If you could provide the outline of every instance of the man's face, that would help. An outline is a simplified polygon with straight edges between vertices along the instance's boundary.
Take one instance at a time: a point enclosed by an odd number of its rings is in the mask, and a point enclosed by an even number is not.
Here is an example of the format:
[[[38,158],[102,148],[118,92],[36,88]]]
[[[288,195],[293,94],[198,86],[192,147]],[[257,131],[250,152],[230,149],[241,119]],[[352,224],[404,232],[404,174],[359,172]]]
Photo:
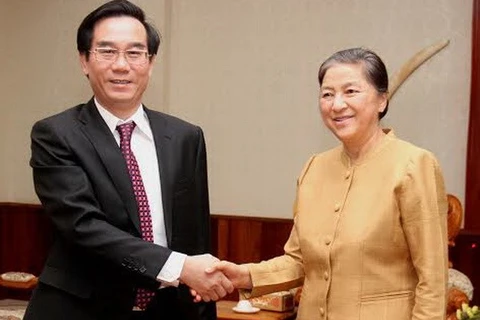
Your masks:
[[[154,59],[146,58],[143,64],[129,63],[126,58],[127,53],[122,52],[127,50],[134,53],[147,52],[147,35],[144,26],[136,19],[126,16],[108,18],[98,21],[94,28],[90,55],[88,59],[84,54],[80,54],[80,60],[84,74],[88,77],[95,96],[101,105],[120,118],[126,118],[134,112],[141,102],[143,94],[147,86],[152,71]],[[110,61],[103,59],[99,52],[92,52],[98,49],[109,52],[121,51],[116,58]]]

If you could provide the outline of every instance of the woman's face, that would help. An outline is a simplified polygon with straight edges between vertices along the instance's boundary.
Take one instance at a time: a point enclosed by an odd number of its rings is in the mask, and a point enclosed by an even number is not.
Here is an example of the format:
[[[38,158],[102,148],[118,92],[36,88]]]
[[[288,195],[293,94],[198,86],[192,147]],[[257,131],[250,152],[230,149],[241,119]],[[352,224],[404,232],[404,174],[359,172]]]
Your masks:
[[[341,142],[353,146],[360,146],[364,143],[378,130],[379,125],[378,113],[385,109],[387,102],[386,94],[378,92],[373,85],[368,82],[365,76],[363,63],[357,64],[335,64],[326,71],[320,90],[320,110],[324,123]]]

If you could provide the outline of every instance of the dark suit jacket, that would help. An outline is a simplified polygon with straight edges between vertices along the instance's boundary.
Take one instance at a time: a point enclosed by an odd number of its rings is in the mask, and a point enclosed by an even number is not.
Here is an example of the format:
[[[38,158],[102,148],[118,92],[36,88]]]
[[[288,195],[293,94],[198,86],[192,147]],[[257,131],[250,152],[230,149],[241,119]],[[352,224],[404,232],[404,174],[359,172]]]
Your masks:
[[[30,302],[25,319],[71,320],[76,319],[127,319],[134,303],[136,287],[158,288],[157,275],[173,250],[191,255],[210,252],[209,210],[205,145],[202,130],[198,127],[171,116],[145,108],[152,130],[156,147],[161,181],[164,216],[169,249],[142,240],[136,202],[124,158],[111,132],[97,110],[92,99],[86,104],[82,104],[36,123],[31,131],[32,153],[31,162],[36,192],[53,223],[56,238],[39,279],[40,283]],[[174,319],[183,319],[179,313],[185,313],[184,319],[216,319],[214,304],[194,305],[186,287],[175,289],[162,289],[160,305],[167,306]]]

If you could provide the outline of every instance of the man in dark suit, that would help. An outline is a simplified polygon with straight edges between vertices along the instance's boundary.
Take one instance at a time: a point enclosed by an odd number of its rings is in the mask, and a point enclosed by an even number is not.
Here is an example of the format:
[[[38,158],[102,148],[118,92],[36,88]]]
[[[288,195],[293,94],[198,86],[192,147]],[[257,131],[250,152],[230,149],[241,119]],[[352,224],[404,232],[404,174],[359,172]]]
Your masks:
[[[211,300],[216,300],[233,290],[232,284],[221,272],[209,276],[204,270],[216,259],[210,255],[209,210],[205,145],[202,130],[198,127],[168,115],[150,110],[142,105],[142,96],[148,84],[160,41],[157,31],[145,21],[143,10],[126,0],[114,0],[99,7],[85,18],[78,29],[77,43],[82,69],[89,81],[94,94],[92,100],[35,123],[32,132],[32,152],[31,163],[36,191],[54,226],[55,240],[25,315],[26,320],[173,319],[177,320],[216,319],[215,303],[194,304],[188,286]]]

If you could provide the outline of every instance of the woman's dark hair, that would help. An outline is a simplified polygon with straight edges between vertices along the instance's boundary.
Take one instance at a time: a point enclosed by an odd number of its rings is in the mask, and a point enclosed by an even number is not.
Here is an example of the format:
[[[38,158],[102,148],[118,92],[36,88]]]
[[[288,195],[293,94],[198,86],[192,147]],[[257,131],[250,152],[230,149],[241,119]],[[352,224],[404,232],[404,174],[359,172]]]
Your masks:
[[[318,79],[320,86],[322,85],[324,77],[328,69],[334,65],[339,64],[363,64],[367,81],[374,86],[378,93],[388,93],[388,74],[385,65],[379,56],[371,50],[363,48],[352,48],[344,50],[335,53],[322,63],[319,70]],[[384,110],[385,111],[379,113],[379,119],[382,119],[388,113],[388,100],[387,105]]]
[[[125,16],[131,17],[137,19],[145,28],[147,35],[147,41],[148,53],[151,55],[156,55],[160,44],[160,36],[155,27],[146,21],[145,15],[142,9],[134,4],[126,0],[112,0],[99,7],[86,16],[80,25],[77,31],[77,49],[81,54],[85,54],[87,59],[88,59],[93,37],[93,31],[96,23],[105,18]]]

